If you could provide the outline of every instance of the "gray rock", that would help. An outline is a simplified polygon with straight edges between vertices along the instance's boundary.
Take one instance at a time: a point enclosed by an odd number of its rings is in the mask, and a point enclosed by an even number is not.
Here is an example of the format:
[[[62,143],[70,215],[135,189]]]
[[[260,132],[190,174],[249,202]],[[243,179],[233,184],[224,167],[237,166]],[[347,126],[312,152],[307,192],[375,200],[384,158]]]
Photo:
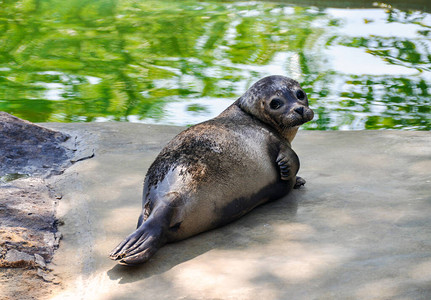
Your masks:
[[[56,193],[45,181],[47,177],[64,172],[65,168],[76,162],[92,156],[93,152],[83,152],[77,160],[74,155],[82,149],[76,149],[76,139],[67,134],[40,126],[18,118],[4,112],[0,112],[0,242],[9,241],[7,247],[1,243],[4,248],[14,248],[7,253],[5,249],[0,250],[0,256],[7,266],[18,267],[37,264],[42,267],[46,267],[46,263],[51,261],[54,250],[58,248],[60,236],[57,232],[57,223],[55,217],[55,204],[61,197],[55,197]]]
[[[13,263],[21,261],[32,262],[34,261],[34,257],[26,253],[13,249],[11,249],[6,253],[6,257],[5,258],[7,262]]]
[[[0,177],[11,178],[19,177],[25,174],[49,175],[61,173],[66,165],[70,163],[69,159],[73,156],[73,150],[67,148],[60,144],[67,141],[70,137],[69,135],[48,129],[20,119],[4,112],[0,112]]]
[[[47,271],[41,270],[43,269],[38,269],[37,271],[37,275],[42,278],[45,282],[50,282],[55,284],[59,284],[60,282],[60,280],[55,276],[51,273]]]
[[[42,268],[46,268],[46,263],[44,258],[40,255],[36,253],[35,255],[34,253],[35,263]]]
[[[56,248],[59,244],[59,243],[63,236],[61,232],[58,231],[54,233],[55,241],[54,245]]]

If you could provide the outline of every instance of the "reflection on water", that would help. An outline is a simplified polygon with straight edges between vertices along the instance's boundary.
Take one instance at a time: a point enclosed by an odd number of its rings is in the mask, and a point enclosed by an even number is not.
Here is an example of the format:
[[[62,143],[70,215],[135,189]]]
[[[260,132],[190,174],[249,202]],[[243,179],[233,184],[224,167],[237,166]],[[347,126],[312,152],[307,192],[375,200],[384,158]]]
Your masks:
[[[35,122],[55,121],[60,122],[125,121],[184,125],[197,123],[217,115],[238,97],[255,81],[267,75],[278,74],[289,76],[301,82],[308,94],[316,114],[315,121],[305,125],[306,129],[431,129],[431,14],[419,11],[404,11],[388,7],[373,7],[358,9],[307,7],[267,2],[226,2],[109,0],[44,0],[10,1],[0,0],[0,109]]]

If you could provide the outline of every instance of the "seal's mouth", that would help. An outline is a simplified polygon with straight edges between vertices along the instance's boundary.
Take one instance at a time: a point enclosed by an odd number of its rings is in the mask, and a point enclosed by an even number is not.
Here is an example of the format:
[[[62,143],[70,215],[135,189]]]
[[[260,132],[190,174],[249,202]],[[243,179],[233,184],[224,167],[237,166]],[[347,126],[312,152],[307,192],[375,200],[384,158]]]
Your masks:
[[[308,107],[304,106],[296,106],[291,110],[290,115],[289,125],[292,126],[298,126],[312,120],[314,116],[314,113],[312,109]]]

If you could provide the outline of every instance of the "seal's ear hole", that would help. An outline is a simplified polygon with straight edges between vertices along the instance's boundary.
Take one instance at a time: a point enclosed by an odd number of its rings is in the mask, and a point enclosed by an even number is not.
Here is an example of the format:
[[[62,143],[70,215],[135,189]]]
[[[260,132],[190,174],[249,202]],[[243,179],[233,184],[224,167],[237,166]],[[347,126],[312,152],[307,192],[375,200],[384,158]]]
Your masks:
[[[305,94],[302,90],[298,90],[297,89],[296,94],[297,99],[302,100],[306,99],[305,98]]]
[[[271,109],[276,110],[280,108],[284,104],[283,101],[277,98],[273,99],[272,99],[269,105]]]

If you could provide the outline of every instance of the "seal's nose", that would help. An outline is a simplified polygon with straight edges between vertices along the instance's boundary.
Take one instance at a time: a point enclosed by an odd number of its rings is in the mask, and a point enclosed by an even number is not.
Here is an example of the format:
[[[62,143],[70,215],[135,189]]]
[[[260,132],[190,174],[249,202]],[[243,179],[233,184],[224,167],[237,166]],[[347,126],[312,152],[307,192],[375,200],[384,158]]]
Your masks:
[[[302,106],[297,106],[299,107],[295,107],[294,110],[294,111],[300,115],[301,116],[303,116],[304,112],[304,107]]]

